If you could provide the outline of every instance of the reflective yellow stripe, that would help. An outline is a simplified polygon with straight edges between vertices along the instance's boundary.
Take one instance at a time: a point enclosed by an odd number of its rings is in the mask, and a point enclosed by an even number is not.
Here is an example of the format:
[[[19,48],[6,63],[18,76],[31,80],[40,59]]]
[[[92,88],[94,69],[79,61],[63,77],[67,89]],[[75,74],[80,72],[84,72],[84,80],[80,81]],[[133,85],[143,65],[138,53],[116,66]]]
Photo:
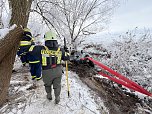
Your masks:
[[[24,46],[31,45],[31,42],[27,41],[20,41],[20,46]]]
[[[35,78],[38,80],[42,78],[42,76],[38,78]]]
[[[35,46],[33,44],[29,49],[29,51],[33,51],[33,50]]]
[[[61,52],[59,47],[57,50],[58,51],[50,50],[45,46],[44,45],[45,49],[46,50],[41,50],[42,58],[42,66],[47,66],[47,57],[51,57],[49,56],[54,55],[57,57],[57,63],[55,64],[61,64],[62,52]]]
[[[30,42],[34,42],[34,38],[32,37],[30,41]]]
[[[48,59],[44,56],[42,56],[42,66],[47,66],[47,62],[46,59]]]
[[[56,53],[57,59],[57,64],[61,64],[61,63],[62,51],[61,53],[60,49],[59,47]]]
[[[41,50],[41,54],[56,55],[57,56],[60,51],[60,49],[59,47],[57,51],[51,50],[50,50],[46,47],[45,46],[45,50]]]
[[[43,50],[41,50],[42,58],[42,66],[47,66],[47,57],[49,57],[50,53],[48,48],[45,46],[44,45],[45,49]]]
[[[66,52],[65,51],[65,56],[70,56],[70,53]]]
[[[25,35],[29,37],[32,39],[32,36],[28,34]]]
[[[59,53],[60,49],[59,47],[55,54],[57,55]]]
[[[67,55],[70,56],[70,53],[67,52]]]
[[[61,64],[62,52],[60,52],[62,51],[58,52],[57,59],[57,64]]]
[[[23,65],[27,63],[25,62],[21,64],[23,64]]]
[[[39,63],[41,61],[29,61],[29,63]]]
[[[48,50],[41,50],[41,54],[45,55],[43,54],[45,54],[49,56],[50,55],[50,51]]]
[[[58,48],[57,51],[51,50],[50,51],[50,55],[55,55],[57,58],[57,63],[55,64],[61,64],[62,51],[61,53],[60,48]]]
[[[22,29],[26,32],[31,32],[30,29],[26,28]]]
[[[32,76],[32,78],[36,78],[36,76]]]
[[[46,50],[49,50],[48,47],[44,46]]]

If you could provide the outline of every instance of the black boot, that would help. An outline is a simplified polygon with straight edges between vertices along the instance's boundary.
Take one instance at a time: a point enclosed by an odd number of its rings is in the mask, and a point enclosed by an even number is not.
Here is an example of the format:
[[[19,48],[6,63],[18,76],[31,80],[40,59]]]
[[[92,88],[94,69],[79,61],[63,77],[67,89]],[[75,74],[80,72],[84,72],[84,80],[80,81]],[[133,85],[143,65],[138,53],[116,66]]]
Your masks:
[[[52,100],[52,96],[51,93],[47,93],[47,98],[48,100]]]
[[[59,96],[55,98],[55,104],[58,104],[60,101],[60,96]]]

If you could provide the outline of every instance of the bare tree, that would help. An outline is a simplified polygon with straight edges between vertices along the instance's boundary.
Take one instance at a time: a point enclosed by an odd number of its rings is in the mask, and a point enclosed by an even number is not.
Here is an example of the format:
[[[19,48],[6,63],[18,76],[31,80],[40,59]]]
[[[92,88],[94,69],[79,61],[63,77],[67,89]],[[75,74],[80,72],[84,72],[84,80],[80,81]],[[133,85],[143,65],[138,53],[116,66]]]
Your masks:
[[[9,32],[4,38],[0,40],[0,75],[0,107],[6,100],[7,96],[7,92],[9,87],[12,71],[13,66],[16,54],[16,52],[18,48],[20,39],[21,39],[23,31],[21,27],[21,26],[26,27],[27,25],[28,20],[29,16],[29,12],[32,2],[32,0],[9,0],[9,6],[12,12],[10,23],[10,27],[11,26],[16,23],[17,27]]]
[[[111,16],[113,9],[116,5],[114,0],[38,0],[38,2],[36,2],[36,6],[33,10],[42,16],[47,25],[54,28],[60,38],[65,37],[68,41],[68,43],[75,47],[76,46],[81,42],[84,37],[88,35],[97,33],[98,32],[103,30],[105,22],[106,24],[110,18],[109,17]]]
[[[111,48],[112,54],[111,58],[108,62],[106,59],[105,63],[114,69],[123,74],[130,77],[135,76],[140,76],[144,77],[144,75],[151,74],[152,64],[151,66],[152,52],[152,36],[149,30],[143,31],[135,29],[135,30],[127,32],[125,33],[127,34],[120,35],[118,39],[120,40],[118,41],[114,41],[112,45],[110,45],[110,50]]]

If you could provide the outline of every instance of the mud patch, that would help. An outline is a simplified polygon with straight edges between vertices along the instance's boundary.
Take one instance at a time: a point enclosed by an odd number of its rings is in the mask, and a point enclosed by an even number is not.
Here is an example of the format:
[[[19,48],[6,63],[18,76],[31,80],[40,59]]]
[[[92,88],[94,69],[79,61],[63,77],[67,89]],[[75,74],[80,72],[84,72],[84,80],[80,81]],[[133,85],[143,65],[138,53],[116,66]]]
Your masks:
[[[130,93],[125,90],[122,86],[111,81],[107,79],[96,77],[94,76],[98,73],[95,70],[87,65],[82,64],[78,65],[74,65],[72,64],[68,66],[71,68],[69,69],[77,73],[81,80],[98,94],[99,97],[104,100],[104,105],[108,107],[110,114],[136,114],[134,113],[143,114],[151,114],[148,112],[151,112],[152,103],[151,101],[147,102],[146,103],[144,99],[139,99],[134,93]],[[141,108],[146,106],[146,109],[142,111],[139,111],[138,106],[139,104]],[[145,111],[146,110],[148,111]]]

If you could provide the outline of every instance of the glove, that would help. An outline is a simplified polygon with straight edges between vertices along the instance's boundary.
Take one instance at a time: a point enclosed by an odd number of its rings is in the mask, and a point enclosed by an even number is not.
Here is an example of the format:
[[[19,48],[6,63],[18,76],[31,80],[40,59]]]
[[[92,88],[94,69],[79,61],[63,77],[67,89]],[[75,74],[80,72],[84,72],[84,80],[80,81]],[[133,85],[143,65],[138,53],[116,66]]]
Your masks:
[[[69,52],[68,48],[65,46],[64,47],[65,52]]]

